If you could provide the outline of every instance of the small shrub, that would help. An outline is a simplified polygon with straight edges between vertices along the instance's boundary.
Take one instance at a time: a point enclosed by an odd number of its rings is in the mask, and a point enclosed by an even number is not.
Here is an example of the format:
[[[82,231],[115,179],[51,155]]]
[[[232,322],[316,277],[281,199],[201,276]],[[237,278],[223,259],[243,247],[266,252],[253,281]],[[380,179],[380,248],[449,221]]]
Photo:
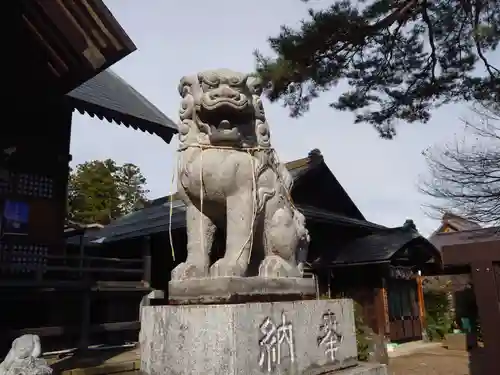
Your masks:
[[[358,354],[358,361],[368,361],[370,355],[369,346],[368,336],[370,335],[370,330],[364,322],[362,306],[358,303],[354,301],[354,311],[356,334],[356,338]]]
[[[446,334],[452,332],[453,319],[451,315],[448,297],[446,292],[436,291],[426,291],[424,295],[426,310],[426,330],[428,337],[431,341],[442,340]]]

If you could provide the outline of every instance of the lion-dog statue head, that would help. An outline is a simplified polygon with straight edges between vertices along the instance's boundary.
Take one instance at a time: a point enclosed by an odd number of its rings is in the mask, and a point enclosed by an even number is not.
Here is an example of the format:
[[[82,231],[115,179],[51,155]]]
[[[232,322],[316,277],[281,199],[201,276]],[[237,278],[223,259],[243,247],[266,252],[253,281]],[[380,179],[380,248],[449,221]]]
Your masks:
[[[266,123],[264,109],[261,101],[262,87],[258,78],[226,69],[219,69],[202,72],[195,75],[183,77],[179,85],[179,92],[182,97],[179,128],[181,145],[194,143],[233,147],[269,147],[269,129]]]

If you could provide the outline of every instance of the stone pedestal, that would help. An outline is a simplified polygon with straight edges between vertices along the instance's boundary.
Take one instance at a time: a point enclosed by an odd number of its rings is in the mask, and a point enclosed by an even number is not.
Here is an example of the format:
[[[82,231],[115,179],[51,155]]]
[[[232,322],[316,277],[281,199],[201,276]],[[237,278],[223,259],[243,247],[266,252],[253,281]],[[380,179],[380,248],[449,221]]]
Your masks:
[[[203,278],[169,282],[169,295],[170,303],[175,304],[227,304],[255,302],[293,301],[314,298],[316,293],[316,285],[312,278],[287,277],[275,278],[270,277],[266,278],[260,277],[221,277],[219,278]]]
[[[278,374],[282,375],[357,374],[387,374],[384,365],[358,365],[352,300],[344,299],[334,300],[306,300],[302,301],[234,304],[147,306],[143,307],[141,321],[141,370],[148,375],[233,375]]]

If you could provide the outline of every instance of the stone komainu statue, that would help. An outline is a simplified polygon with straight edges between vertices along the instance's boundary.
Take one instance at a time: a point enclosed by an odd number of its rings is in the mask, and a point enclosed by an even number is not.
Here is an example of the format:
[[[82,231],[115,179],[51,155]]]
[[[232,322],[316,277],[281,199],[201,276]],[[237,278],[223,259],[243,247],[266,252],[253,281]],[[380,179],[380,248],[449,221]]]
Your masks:
[[[47,364],[45,360],[39,357],[41,354],[41,348],[39,336],[37,335],[26,334],[19,337],[14,340],[11,348],[4,360],[0,365],[0,375],[48,375],[52,374],[52,369]]]
[[[283,164],[279,162],[270,142],[270,134],[261,99],[262,87],[258,78],[228,70],[220,69],[182,78],[178,89],[182,96],[179,127],[180,150],[178,169],[178,191],[186,206],[187,237],[187,259],[172,271],[172,280],[195,278],[229,276],[302,277],[302,266],[297,260],[305,261],[309,240],[304,217],[294,206],[289,195],[293,179]],[[210,265],[210,254],[217,226],[226,232],[226,243],[224,256]]]

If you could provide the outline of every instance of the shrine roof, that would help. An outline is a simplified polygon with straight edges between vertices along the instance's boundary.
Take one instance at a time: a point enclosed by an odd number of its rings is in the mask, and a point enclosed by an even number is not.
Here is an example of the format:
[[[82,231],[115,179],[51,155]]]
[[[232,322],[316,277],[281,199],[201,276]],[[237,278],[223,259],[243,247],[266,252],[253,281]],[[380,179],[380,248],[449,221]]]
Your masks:
[[[355,239],[333,251],[324,254],[322,258],[315,261],[316,266],[334,266],[370,264],[389,263],[396,257],[400,257],[409,261],[413,264],[423,264],[430,261],[441,263],[441,256],[438,250],[424,237],[415,229],[405,226],[402,227],[381,229],[367,236]]]
[[[462,231],[473,230],[477,230],[482,228],[482,226],[476,222],[469,220],[465,218],[449,212],[445,212],[442,217],[440,226],[433,232],[429,238],[430,241],[433,242],[433,238],[439,234],[450,232]]]
[[[111,70],[107,69],[97,75],[67,94],[73,107],[83,114],[86,113],[92,117],[96,116],[101,119],[103,119],[147,132],[158,135],[168,143],[174,134],[178,132],[176,124],[147,99],[123,79]]]
[[[148,207],[125,216],[114,221],[88,238],[88,241],[107,243],[149,235],[154,233],[167,232],[171,226],[172,230],[185,227],[185,206],[176,193],[172,195],[172,221],[170,225],[170,196],[161,197],[151,202]],[[301,205],[296,203],[297,208],[305,215],[307,220],[329,223],[337,225],[363,227],[369,230],[383,229],[384,227],[359,218],[347,216],[323,209],[305,205]],[[325,169],[325,164],[319,150],[312,150],[308,157],[296,160],[285,164],[294,179],[294,185],[301,180],[308,180],[309,172],[313,173],[319,168]]]

